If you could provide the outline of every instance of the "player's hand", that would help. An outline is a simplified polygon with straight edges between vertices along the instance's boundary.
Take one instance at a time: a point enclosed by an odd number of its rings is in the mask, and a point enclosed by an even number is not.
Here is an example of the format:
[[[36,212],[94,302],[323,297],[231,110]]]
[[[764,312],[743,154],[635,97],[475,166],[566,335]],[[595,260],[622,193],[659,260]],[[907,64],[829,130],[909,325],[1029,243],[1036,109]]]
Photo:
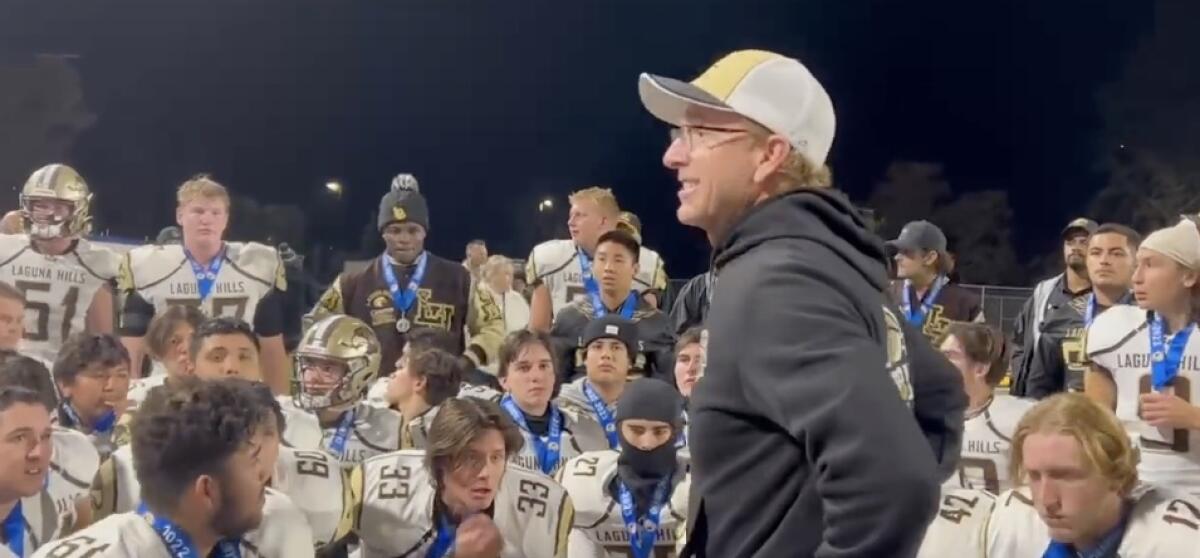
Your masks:
[[[1184,400],[1173,394],[1159,393],[1147,393],[1139,396],[1140,417],[1153,427],[1180,429],[1197,429],[1200,424],[1200,410]]]
[[[454,553],[455,558],[498,558],[503,546],[502,537],[497,527],[491,518],[484,514],[476,514],[467,518],[457,527],[455,540]]]

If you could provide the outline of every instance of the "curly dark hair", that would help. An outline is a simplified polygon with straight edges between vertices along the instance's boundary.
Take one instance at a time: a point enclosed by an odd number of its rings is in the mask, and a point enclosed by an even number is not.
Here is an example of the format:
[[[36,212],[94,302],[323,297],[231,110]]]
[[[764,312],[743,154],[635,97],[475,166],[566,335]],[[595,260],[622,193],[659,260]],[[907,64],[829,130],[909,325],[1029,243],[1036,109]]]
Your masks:
[[[131,444],[134,466],[141,489],[140,496],[150,509],[161,513],[174,510],[182,493],[202,474],[221,478],[226,474],[228,459],[246,444],[264,421],[271,418],[271,410],[260,405],[260,397],[254,393],[255,383],[235,378],[203,381],[193,377],[182,377],[151,390],[130,424]]]
[[[196,327],[189,342],[189,356],[192,361],[196,361],[200,349],[205,339],[212,336],[221,335],[242,335],[251,340],[257,352],[261,350],[259,339],[249,324],[242,320],[231,317],[218,317],[205,320]]]
[[[409,373],[415,376],[423,377],[426,381],[426,400],[429,405],[436,406],[456,396],[460,389],[463,376],[463,366],[459,357],[443,350],[435,348],[421,351],[409,356],[408,369]]]
[[[128,352],[118,338],[109,334],[95,334],[83,332],[72,335],[65,341],[53,366],[53,378],[57,383],[69,385],[73,384],[79,374],[89,366],[98,365],[108,368],[122,364],[130,366],[131,360]]]

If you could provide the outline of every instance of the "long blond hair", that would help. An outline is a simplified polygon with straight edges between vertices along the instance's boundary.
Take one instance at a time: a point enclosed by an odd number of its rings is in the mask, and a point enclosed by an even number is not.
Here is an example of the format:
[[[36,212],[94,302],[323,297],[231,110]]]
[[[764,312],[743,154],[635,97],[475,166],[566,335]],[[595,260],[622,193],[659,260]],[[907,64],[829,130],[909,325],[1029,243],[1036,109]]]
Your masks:
[[[1104,477],[1123,495],[1128,495],[1137,483],[1137,467],[1140,457],[1116,416],[1109,410],[1082,394],[1074,393],[1062,393],[1043,400],[1028,411],[1019,422],[1011,443],[1012,455],[1010,462],[1011,479],[1019,483],[1024,481],[1026,473],[1023,467],[1024,442],[1031,434],[1058,434],[1071,437],[1078,441],[1088,468]]]

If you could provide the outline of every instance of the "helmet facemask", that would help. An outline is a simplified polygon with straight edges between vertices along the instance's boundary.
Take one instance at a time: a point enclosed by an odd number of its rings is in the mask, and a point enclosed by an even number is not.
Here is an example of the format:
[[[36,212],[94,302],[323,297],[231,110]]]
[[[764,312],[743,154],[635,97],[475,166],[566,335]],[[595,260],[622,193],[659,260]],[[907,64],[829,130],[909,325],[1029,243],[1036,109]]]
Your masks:
[[[354,405],[363,397],[364,390],[355,388],[352,379],[357,368],[365,365],[362,359],[345,360],[322,355],[298,353],[295,358],[296,379],[298,386],[296,401],[300,408],[310,411],[334,410]],[[331,387],[325,389],[326,382],[311,382],[307,370],[311,368],[331,367],[340,368],[341,373]]]
[[[21,206],[26,228],[30,236],[43,239],[50,239],[74,236],[74,224],[78,213],[76,202],[49,197],[38,197],[21,195]]]

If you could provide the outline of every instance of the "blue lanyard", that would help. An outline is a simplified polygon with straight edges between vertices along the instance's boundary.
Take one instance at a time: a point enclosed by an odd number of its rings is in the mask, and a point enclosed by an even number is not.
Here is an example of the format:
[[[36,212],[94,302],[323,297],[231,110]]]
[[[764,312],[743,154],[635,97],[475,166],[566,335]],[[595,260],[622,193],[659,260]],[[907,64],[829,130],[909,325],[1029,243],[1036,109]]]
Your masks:
[[[577,246],[577,256],[580,264],[582,281],[585,291],[594,297],[598,296],[599,288],[592,271],[592,265],[590,257],[581,249]]]
[[[1085,558],[1099,558],[1109,556],[1120,544],[1126,531],[1130,508],[1126,506],[1119,524],[1102,537],[1094,548],[1089,551],[1076,553],[1074,547],[1069,544],[1051,540],[1043,554],[1042,558],[1075,558],[1079,556]]]
[[[428,253],[423,251],[417,260],[415,269],[405,289],[401,289],[392,266],[386,255],[381,256],[381,265],[384,277],[392,297],[394,307],[402,316],[412,309],[417,299],[417,292],[425,274],[428,260]]]
[[[143,503],[137,507],[137,513],[149,522],[160,538],[173,558],[202,558],[188,534],[180,527],[165,517],[151,514]],[[217,558],[241,558],[240,541],[227,539],[218,542],[215,548]]]
[[[19,499],[3,523],[3,534],[9,549],[19,558],[24,556],[25,523],[22,511],[22,504]]]
[[[94,425],[90,425],[93,431],[102,434],[106,434],[112,431],[116,421],[116,411],[110,410],[99,418]],[[64,402],[61,407],[71,423],[76,427],[80,429],[85,428],[88,426],[69,402]]]
[[[648,558],[651,554],[657,535],[662,509],[666,503],[671,482],[669,474],[659,482],[655,490],[651,504],[644,517],[638,519],[632,495],[623,482],[618,481],[617,485],[618,497],[624,522],[630,537],[630,542],[633,558]]]
[[[190,264],[197,282],[199,297],[202,303],[211,295],[224,260],[225,256],[225,247],[223,246],[221,250],[213,259],[207,267],[200,265],[189,251],[185,247],[183,251]]]
[[[1165,347],[1165,325],[1161,315],[1155,314],[1149,325],[1152,385],[1155,391],[1161,391],[1170,386],[1177,375],[1194,324],[1190,323],[1175,334],[1170,343],[1170,347]]]
[[[441,558],[447,555],[453,549],[456,532],[456,527],[450,524],[443,514],[439,514],[438,525],[435,538],[426,555],[426,558]]]
[[[1097,306],[1095,294],[1091,293],[1088,297],[1084,317],[1084,326],[1089,328],[1096,314],[1096,310]]]
[[[619,450],[619,441],[616,429],[615,421],[612,413],[604,402],[599,396],[591,385],[590,381],[585,380],[583,383],[583,390],[584,394],[596,415],[598,421],[605,432],[610,448],[614,450]]]
[[[932,309],[941,291],[949,282],[945,276],[938,276],[923,300],[919,305],[913,306],[911,299],[913,295],[911,281],[904,280],[902,296],[902,310],[909,322],[914,326],[923,327],[927,315]]]
[[[511,396],[507,393],[501,400],[501,405],[523,431],[529,434],[538,461],[539,469],[549,476],[557,467],[560,457],[561,445],[560,447],[563,422],[561,412],[552,405],[547,406],[551,417],[547,436],[539,436],[533,433],[529,427],[526,418]]]
[[[681,413],[682,419],[682,423],[683,427],[681,428],[676,440],[675,445],[676,448],[685,448],[688,442],[687,438],[688,430],[687,428],[688,418],[686,410]]]
[[[355,422],[357,409],[351,409],[344,413],[330,441],[328,448],[331,453],[340,460],[343,458],[349,436]]]

